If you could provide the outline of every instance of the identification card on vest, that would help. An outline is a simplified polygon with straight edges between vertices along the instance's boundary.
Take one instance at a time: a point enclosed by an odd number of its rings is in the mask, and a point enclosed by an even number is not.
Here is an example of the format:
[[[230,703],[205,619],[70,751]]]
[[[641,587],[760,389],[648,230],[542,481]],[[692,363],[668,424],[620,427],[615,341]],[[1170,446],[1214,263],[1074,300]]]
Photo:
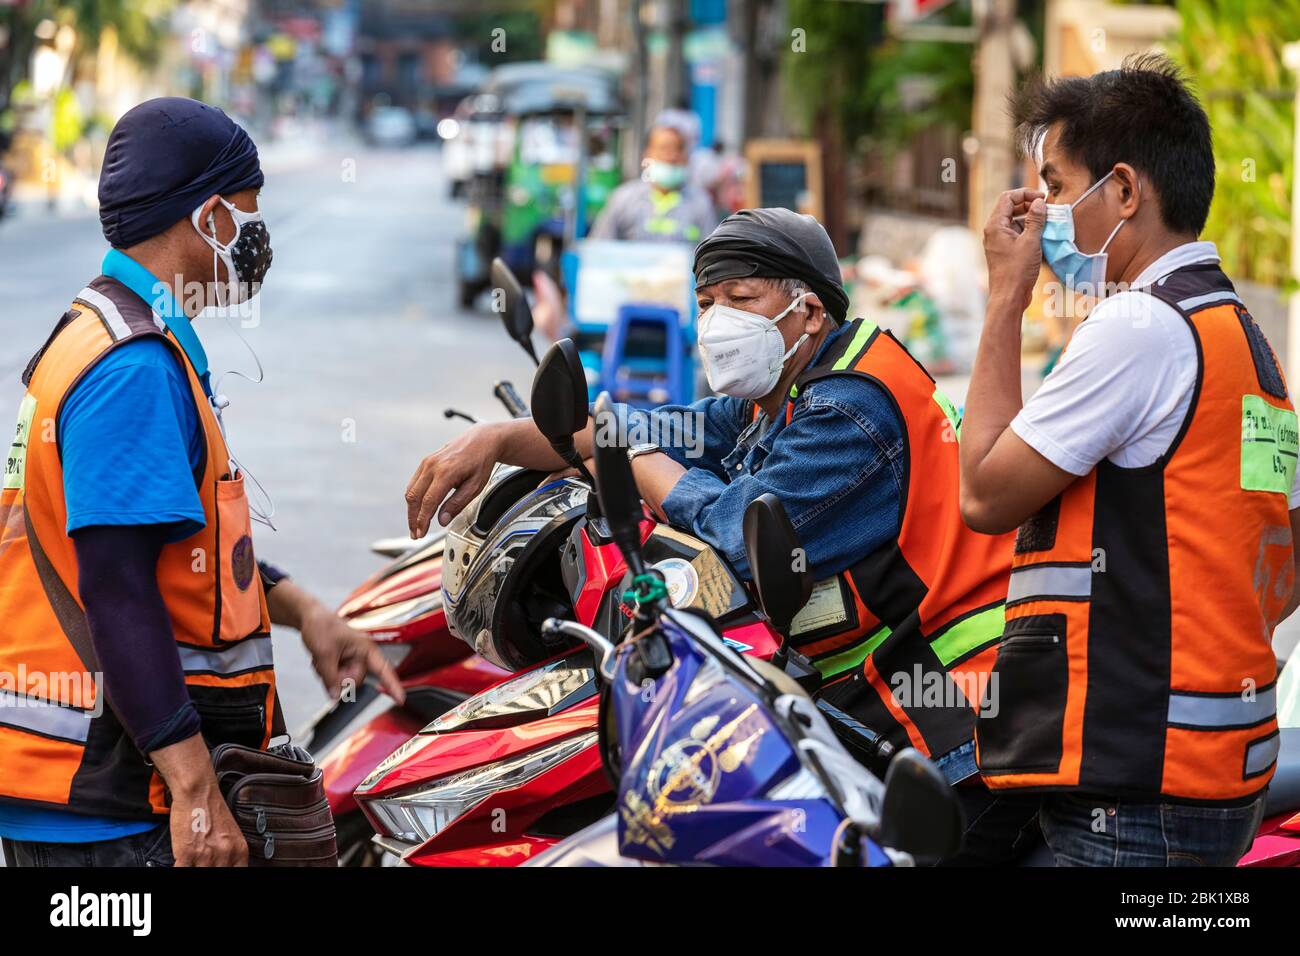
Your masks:
[[[815,584],[808,602],[793,619],[790,626],[790,636],[797,636],[824,628],[845,623],[848,619],[848,611],[838,576],[824,579]]]
[[[31,425],[36,407],[36,398],[29,392],[24,398],[20,406],[14,439],[6,459],[4,485],[5,489],[21,489],[24,485],[26,452],[30,437]]]
[[[1297,463],[1298,434],[1296,413],[1289,409],[1276,407],[1257,395],[1248,394],[1242,397],[1241,488],[1248,491],[1260,491],[1290,494]]]

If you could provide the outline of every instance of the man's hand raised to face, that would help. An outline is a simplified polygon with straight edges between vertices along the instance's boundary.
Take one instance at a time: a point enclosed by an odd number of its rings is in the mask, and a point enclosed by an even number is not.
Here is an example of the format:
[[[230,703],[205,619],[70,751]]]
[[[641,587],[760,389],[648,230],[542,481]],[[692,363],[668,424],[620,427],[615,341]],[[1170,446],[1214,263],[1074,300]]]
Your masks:
[[[1022,311],[1029,306],[1042,263],[1041,239],[1046,215],[1045,197],[1041,191],[1025,188],[1006,191],[1000,195],[984,230],[983,241],[988,269],[989,297],[1017,304]]]

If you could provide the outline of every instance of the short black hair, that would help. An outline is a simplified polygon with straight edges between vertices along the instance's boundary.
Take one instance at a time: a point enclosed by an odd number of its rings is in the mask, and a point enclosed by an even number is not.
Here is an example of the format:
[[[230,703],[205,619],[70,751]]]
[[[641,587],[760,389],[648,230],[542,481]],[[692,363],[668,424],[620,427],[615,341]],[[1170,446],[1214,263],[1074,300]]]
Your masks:
[[[1017,126],[1017,143],[1026,155],[1033,154],[1050,126],[1060,122],[1060,145],[1065,152],[1088,168],[1095,182],[1120,162],[1128,163],[1150,180],[1155,190],[1162,221],[1170,230],[1198,235],[1204,227],[1214,193],[1215,166],[1209,121],[1203,108],[1188,87],[1182,71],[1163,54],[1147,53],[1127,57],[1120,69],[1083,77],[1067,77],[1045,82],[1040,78],[1024,85],[1012,100],[1012,113]]]

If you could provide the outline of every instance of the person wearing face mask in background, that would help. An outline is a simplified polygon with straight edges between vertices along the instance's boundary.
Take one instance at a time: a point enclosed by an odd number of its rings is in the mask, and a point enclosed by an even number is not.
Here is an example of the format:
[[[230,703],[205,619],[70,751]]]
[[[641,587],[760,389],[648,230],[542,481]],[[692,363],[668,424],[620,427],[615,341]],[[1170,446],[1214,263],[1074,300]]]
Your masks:
[[[1014,109],[1026,153],[1040,146],[1045,194],[1026,188],[1003,193],[984,231],[990,290],[986,320],[968,395],[961,453],[961,510],[971,529],[998,534],[1019,527],[1009,591],[1007,636],[994,671],[1002,688],[999,712],[977,722],[980,768],[987,785],[999,794],[1041,795],[1040,826],[1059,865],[1233,865],[1251,843],[1279,753],[1272,630],[1297,604],[1294,542],[1300,503],[1296,471],[1296,415],[1275,355],[1221,268],[1214,243],[1198,240],[1214,195],[1215,165],[1207,116],[1169,60],[1148,54],[1110,72],[1026,86]],[[1077,328],[1061,361],[1026,404],[1021,397],[1020,326],[1043,262],[1062,286],[1102,297]]]
[[[718,549],[742,577],[749,575],[742,534],[744,509],[764,492],[780,498],[802,542],[818,584],[809,607],[793,629],[792,645],[822,675],[821,699],[851,722],[858,722],[897,748],[915,746],[934,759],[969,807],[968,860],[994,863],[1011,857],[1025,817],[993,807],[974,773],[973,712],[1000,636],[1011,556],[1011,537],[974,534],[963,525],[958,507],[957,412],[927,373],[894,338],[863,319],[847,321],[848,302],[832,242],[817,220],[783,209],[752,209],[727,217],[695,251],[700,357],[716,396],[645,413],[622,408],[629,434],[672,436],[679,444],[637,445],[629,453],[642,497],[655,512]],[[422,462],[406,491],[412,536],[422,536],[435,516],[444,525],[481,491],[496,461],[547,470],[564,466],[531,420],[477,424]],[[574,437],[579,453],[591,458],[594,423]]]
[[[27,389],[5,475],[0,536],[0,673],[29,675],[26,684],[0,689],[0,832],[9,866],[240,865],[248,848],[219,791],[208,748],[227,741],[262,748],[284,732],[275,687],[269,625],[279,623],[299,629],[317,670],[332,691],[373,671],[398,698],[401,685],[372,642],[271,566],[255,560],[243,477],[229,455],[204,351],[190,321],[207,306],[242,303],[255,294],[272,261],[271,243],[256,202],[263,178],[253,141],[219,109],[185,98],[147,100],[122,116],[109,137],[100,185],[101,221],[109,245],[100,274],[78,293],[22,376]]]
[[[690,154],[698,134],[683,110],[662,112],[648,133],[640,178],[623,184],[612,193],[591,228],[589,237],[593,239],[680,242],[699,243],[719,222],[708,194],[690,183]]]

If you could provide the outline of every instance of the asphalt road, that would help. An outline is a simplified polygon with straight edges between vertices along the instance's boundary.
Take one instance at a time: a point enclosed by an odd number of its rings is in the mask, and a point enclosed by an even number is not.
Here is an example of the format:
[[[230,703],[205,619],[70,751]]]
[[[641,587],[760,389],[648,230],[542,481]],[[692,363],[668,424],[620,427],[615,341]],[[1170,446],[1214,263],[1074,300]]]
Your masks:
[[[484,418],[504,415],[490,390],[495,379],[510,378],[526,396],[533,366],[491,313],[466,313],[456,306],[451,246],[463,222],[463,207],[448,200],[435,151],[425,148],[376,152],[350,142],[275,145],[263,150],[267,178],[261,201],[275,253],[256,327],[239,330],[261,359],[266,379],[256,385],[231,375],[220,386],[232,401],[225,415],[233,452],[274,499],[276,532],[257,526],[256,553],[287,569],[296,580],[334,606],[382,562],[367,549],[372,539],[405,533],[404,488],[419,459],[465,427],[441,414],[451,404]],[[97,272],[105,245],[94,213],[50,217],[34,213],[0,223],[0,411],[13,415],[22,396],[21,370],[75,295]],[[275,647],[289,727],[298,728],[327,701],[294,632],[277,629]],[[253,374],[253,360],[223,319],[202,317],[197,324],[216,378],[227,367]]]

